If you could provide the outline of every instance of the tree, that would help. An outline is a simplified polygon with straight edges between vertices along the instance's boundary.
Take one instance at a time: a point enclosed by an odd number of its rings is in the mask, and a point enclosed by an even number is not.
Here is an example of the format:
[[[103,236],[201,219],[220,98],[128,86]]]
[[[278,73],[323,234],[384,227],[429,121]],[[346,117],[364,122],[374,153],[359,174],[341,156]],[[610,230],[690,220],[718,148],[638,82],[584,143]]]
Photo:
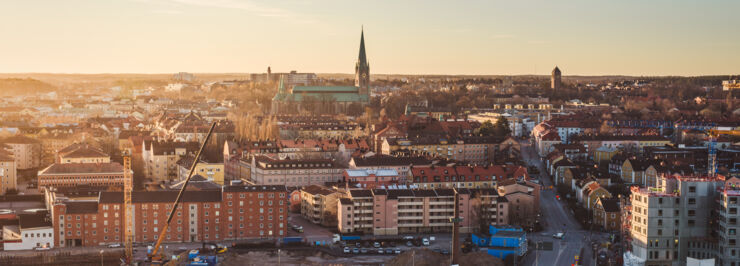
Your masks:
[[[494,133],[494,125],[489,120],[484,122],[483,122],[479,128],[477,129],[477,133],[478,135],[487,136],[492,136]]]
[[[494,136],[503,137],[510,135],[511,131],[508,120],[505,117],[501,116],[499,118],[494,125],[493,132],[494,130]]]
[[[615,129],[616,128],[611,127],[607,122],[608,121],[604,121],[601,126],[599,130],[599,133],[604,134],[610,134],[614,133]]]

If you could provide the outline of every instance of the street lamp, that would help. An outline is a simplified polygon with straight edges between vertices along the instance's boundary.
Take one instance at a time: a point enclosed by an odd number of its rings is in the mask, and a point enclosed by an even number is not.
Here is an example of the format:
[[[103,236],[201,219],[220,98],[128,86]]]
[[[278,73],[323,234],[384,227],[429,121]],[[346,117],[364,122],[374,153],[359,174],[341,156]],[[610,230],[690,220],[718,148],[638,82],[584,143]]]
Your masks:
[[[104,250],[101,249],[99,253],[100,253],[101,262],[101,266],[105,265],[104,264],[103,257]]]

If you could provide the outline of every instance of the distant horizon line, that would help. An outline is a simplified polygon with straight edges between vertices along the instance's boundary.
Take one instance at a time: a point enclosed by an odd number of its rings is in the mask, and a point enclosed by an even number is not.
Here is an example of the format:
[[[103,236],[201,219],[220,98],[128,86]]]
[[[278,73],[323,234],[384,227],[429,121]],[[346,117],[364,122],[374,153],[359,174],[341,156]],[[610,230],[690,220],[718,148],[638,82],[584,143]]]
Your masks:
[[[262,74],[266,74],[266,72],[193,72],[181,71],[179,72],[161,73],[148,73],[126,72],[101,72],[97,73],[81,72],[73,73],[75,72],[2,72],[0,75],[172,75],[183,72],[195,75],[197,80],[197,75],[239,75]],[[696,77],[719,76],[728,76],[729,79],[735,76],[740,76],[740,74],[712,74],[690,75],[674,75],[670,74],[658,75],[639,75],[617,74],[575,74],[573,75],[562,75],[562,77]],[[514,77],[519,76],[552,76],[549,74],[399,74],[377,73],[370,76],[376,75],[387,76],[472,76],[510,76]],[[317,75],[356,75],[353,73],[329,72],[296,72],[299,73],[313,73]],[[288,72],[272,72],[275,73],[290,73]]]

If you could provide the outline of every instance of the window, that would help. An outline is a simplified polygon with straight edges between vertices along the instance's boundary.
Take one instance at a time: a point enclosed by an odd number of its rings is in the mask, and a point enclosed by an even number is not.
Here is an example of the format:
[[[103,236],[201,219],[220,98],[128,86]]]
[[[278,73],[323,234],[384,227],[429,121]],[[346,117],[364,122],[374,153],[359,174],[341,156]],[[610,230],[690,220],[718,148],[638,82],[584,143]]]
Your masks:
[[[696,186],[690,186],[689,188],[689,192],[691,193],[695,193],[696,191]]]

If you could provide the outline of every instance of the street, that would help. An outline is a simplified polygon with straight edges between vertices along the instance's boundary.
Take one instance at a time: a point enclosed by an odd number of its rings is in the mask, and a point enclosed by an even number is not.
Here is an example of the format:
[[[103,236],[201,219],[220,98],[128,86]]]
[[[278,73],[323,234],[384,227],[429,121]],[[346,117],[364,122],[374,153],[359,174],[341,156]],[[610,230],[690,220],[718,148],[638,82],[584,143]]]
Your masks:
[[[595,265],[590,243],[595,240],[606,239],[606,234],[599,232],[592,232],[582,229],[580,224],[575,219],[573,214],[564,201],[556,200],[554,188],[548,189],[552,184],[547,170],[529,141],[520,141],[523,160],[529,164],[538,167],[540,174],[540,183],[545,188],[540,195],[540,209],[543,219],[543,231],[539,233],[533,233],[527,236],[530,243],[547,242],[552,242],[552,250],[536,250],[532,247],[523,260],[523,265],[571,265],[576,262],[576,256],[579,256],[579,263],[583,265]],[[552,235],[559,232],[565,233],[563,239],[555,239]]]

